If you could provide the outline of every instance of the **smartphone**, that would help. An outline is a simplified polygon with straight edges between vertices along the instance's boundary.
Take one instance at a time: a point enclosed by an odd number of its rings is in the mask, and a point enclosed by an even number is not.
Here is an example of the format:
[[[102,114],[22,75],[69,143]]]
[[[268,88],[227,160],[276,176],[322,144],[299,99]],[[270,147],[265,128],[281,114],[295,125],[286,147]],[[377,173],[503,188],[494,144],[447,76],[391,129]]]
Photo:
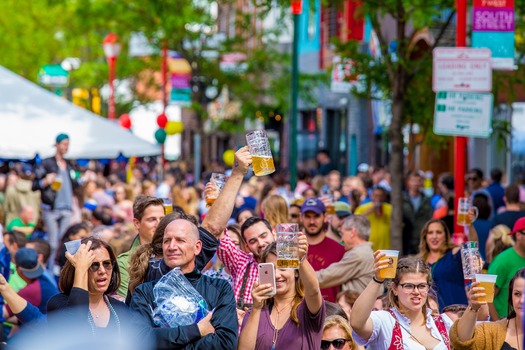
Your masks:
[[[266,295],[270,296],[274,296],[276,293],[275,271],[274,264],[272,263],[260,263],[258,266],[259,280],[259,284],[271,284],[272,286],[272,291]]]

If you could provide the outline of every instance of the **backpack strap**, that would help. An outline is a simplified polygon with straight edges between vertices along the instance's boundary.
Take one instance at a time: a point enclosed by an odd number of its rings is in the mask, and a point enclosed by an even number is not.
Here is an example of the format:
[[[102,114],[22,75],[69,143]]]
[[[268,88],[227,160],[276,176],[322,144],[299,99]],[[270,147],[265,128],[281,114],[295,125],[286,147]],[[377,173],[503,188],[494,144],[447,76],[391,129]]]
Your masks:
[[[443,319],[440,315],[434,315],[433,318],[437,328],[445,343],[447,347],[447,349],[450,349],[450,338]]]
[[[391,342],[389,347],[388,350],[404,350],[402,335],[402,331],[400,325],[394,312],[390,309],[387,310],[395,320],[395,323],[392,334]]]

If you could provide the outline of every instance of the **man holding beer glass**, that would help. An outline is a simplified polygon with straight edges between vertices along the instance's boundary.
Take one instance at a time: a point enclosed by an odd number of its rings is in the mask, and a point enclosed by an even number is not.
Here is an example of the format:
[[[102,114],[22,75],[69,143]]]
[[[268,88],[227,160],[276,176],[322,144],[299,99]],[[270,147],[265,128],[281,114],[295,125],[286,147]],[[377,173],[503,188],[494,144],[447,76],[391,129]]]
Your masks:
[[[74,178],[75,173],[70,164],[64,157],[68,151],[69,145],[69,135],[62,133],[55,138],[56,155],[45,159],[35,167],[35,177],[32,187],[33,191],[40,190],[41,195],[43,220],[46,226],[51,248],[51,254],[49,260],[50,267],[52,270],[56,252],[60,240],[65,231],[69,226],[72,213],[73,197],[73,189],[79,185]]]

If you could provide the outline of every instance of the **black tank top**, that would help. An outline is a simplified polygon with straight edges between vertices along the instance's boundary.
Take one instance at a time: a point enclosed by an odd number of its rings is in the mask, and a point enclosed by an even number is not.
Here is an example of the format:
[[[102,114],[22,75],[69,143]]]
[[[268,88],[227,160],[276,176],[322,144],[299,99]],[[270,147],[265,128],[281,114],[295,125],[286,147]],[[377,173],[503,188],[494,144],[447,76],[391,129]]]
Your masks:
[[[502,346],[501,350],[517,350],[517,349],[511,346],[506,342],[504,342]]]

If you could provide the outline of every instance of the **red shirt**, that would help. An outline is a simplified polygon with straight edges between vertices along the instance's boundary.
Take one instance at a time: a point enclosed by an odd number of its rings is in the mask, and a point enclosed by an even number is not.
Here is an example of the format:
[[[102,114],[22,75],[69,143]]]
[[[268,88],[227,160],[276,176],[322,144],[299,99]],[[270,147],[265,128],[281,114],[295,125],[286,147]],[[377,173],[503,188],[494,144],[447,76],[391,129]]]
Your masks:
[[[345,252],[345,250],[343,246],[331,238],[325,237],[323,241],[316,245],[309,245],[308,250],[307,259],[314,269],[316,271],[326,268],[330,265],[341,260]],[[333,287],[321,289],[322,296],[327,301],[336,302],[336,297],[339,290],[339,286],[335,286]]]

